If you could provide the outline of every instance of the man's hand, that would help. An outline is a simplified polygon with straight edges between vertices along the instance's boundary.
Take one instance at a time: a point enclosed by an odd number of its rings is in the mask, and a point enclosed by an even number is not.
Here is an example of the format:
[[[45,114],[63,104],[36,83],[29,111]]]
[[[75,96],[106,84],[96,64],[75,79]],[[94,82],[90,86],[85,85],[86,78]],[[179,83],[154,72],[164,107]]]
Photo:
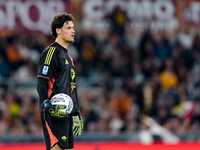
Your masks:
[[[51,116],[59,118],[67,117],[68,115],[68,113],[62,111],[59,109],[63,109],[67,106],[63,105],[52,105],[50,101],[49,100],[45,100],[43,103],[43,107],[45,108],[45,111],[50,113],[51,115]]]
[[[73,135],[80,136],[82,134],[83,130],[83,121],[79,115],[75,116],[73,116],[73,124],[74,122],[73,129]]]

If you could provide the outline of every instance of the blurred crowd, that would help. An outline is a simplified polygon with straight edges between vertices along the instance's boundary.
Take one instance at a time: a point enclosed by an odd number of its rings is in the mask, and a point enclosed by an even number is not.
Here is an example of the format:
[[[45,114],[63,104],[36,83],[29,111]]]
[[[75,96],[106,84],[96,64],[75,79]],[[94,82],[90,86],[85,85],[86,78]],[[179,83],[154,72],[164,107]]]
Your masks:
[[[114,133],[124,132],[131,133],[135,131],[149,130],[150,126],[145,120],[144,116],[148,116],[152,118],[160,125],[164,128],[172,132],[181,132],[196,131],[200,129],[200,113],[199,109],[200,89],[200,38],[199,33],[195,33],[185,29],[178,34],[173,39],[162,34],[156,36],[148,29],[139,37],[136,45],[132,46],[129,41],[125,29],[126,19],[126,14],[118,8],[111,15],[106,16],[113,30],[109,30],[105,37],[99,37],[93,32],[78,29],[76,32],[75,42],[69,46],[69,52],[73,57],[76,68],[76,72],[77,80],[84,79],[84,82],[89,83],[90,87],[84,88],[79,81],[78,91],[79,103],[85,126],[85,131],[92,132],[104,131]],[[22,133],[42,133],[41,123],[39,113],[38,95],[34,91],[36,87],[29,91],[17,85],[11,88],[7,85],[1,84],[4,79],[12,79],[18,81],[25,81],[36,80],[38,65],[40,54],[44,48],[54,41],[53,37],[34,33],[30,35],[15,34],[11,36],[0,38],[0,123],[0,134],[9,133],[21,134]]]

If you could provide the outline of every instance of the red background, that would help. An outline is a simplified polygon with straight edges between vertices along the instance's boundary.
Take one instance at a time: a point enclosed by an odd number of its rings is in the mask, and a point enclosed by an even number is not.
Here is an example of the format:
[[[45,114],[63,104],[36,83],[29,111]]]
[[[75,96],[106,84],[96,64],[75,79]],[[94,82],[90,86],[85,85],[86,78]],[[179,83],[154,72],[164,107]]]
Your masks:
[[[72,150],[134,150],[132,149],[137,150],[195,150],[199,149],[200,145],[200,143],[186,143],[171,145],[170,143],[169,145],[165,144],[161,144],[143,145],[134,143],[122,142],[91,142],[85,143],[81,142],[79,143],[75,143],[75,148]],[[45,146],[43,143],[40,143],[36,144],[16,144],[4,145],[0,145],[0,149],[5,150],[13,150],[11,149],[18,150],[45,150]]]

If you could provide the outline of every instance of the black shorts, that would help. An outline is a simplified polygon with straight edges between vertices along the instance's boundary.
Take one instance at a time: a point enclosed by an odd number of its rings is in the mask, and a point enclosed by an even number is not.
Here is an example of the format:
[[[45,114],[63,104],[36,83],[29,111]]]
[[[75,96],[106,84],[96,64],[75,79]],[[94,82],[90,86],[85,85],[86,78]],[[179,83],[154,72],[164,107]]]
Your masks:
[[[72,115],[67,116],[69,117],[63,118],[57,118],[53,117],[47,112],[42,112],[40,113],[43,126],[44,137],[46,145],[47,150],[51,148],[56,144],[57,144],[63,149],[69,149],[74,148],[74,140],[73,133],[72,129],[73,125]]]

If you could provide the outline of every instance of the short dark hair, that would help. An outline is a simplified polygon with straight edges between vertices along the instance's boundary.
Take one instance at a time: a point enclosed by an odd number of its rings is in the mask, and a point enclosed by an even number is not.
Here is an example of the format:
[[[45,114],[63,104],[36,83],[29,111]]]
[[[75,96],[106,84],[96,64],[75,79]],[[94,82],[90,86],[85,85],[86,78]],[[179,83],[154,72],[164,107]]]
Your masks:
[[[62,28],[65,22],[70,21],[74,21],[74,19],[72,15],[73,14],[69,14],[65,12],[61,12],[63,13],[59,13],[53,17],[51,24],[51,32],[52,34],[56,39],[57,35],[56,28]]]

